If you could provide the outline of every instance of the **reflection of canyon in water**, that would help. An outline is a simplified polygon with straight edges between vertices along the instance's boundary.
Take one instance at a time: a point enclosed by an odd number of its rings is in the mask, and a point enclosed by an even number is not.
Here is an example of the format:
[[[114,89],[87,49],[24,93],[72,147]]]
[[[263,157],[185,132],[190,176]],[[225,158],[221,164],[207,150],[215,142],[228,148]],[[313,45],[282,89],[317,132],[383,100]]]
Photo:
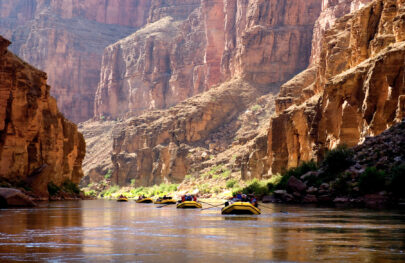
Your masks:
[[[17,261],[75,261],[98,262],[112,261],[119,262],[137,261],[158,262],[211,262],[230,261],[237,262],[260,261],[281,261],[304,262],[322,261],[329,262],[392,262],[405,261],[405,212],[384,212],[356,209],[337,209],[273,205],[266,204],[262,216],[221,216],[219,210],[180,210],[170,206],[157,209],[155,205],[96,200],[98,201],[57,202],[44,205],[37,209],[0,210],[0,262]]]

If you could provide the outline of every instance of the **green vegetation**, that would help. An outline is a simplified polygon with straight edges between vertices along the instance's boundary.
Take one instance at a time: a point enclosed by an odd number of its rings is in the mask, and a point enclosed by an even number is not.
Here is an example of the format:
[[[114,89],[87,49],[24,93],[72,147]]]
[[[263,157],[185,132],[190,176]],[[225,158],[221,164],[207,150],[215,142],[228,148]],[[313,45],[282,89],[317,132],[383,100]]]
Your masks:
[[[105,175],[104,178],[106,179],[110,179],[112,175],[112,171],[110,168]]]
[[[62,190],[68,193],[73,194],[80,194],[80,190],[77,184],[76,184],[69,180],[65,180],[62,184]]]
[[[254,179],[248,182],[247,183],[245,187],[241,188],[237,186],[236,188],[234,184],[232,191],[233,196],[239,192],[241,192],[244,194],[253,194],[257,196],[261,196],[266,195],[274,191],[280,183],[282,180],[282,176],[278,174],[271,177],[272,178],[266,180],[262,180]]]
[[[286,171],[282,174],[282,177],[279,183],[273,186],[277,189],[285,189],[287,185],[288,180],[293,176],[299,179],[301,176],[311,171],[314,171],[318,169],[318,165],[312,160],[308,162],[304,162],[299,166],[295,168],[292,168]]]
[[[60,187],[53,183],[54,182],[49,182],[47,186],[48,192],[50,196],[56,196],[60,191],[74,195],[76,195],[80,194],[80,190],[77,184],[76,184],[69,180],[65,180]]]
[[[61,187],[59,187],[52,182],[49,182],[47,186],[49,195],[52,196],[56,195],[61,189],[59,188]]]
[[[135,179],[131,179],[131,180],[130,183],[131,181],[131,186],[135,186]]]
[[[321,165],[325,170],[321,177],[325,180],[330,180],[335,179],[337,175],[345,170],[350,167],[353,163],[353,158],[354,152],[350,149],[343,145],[336,148],[327,152],[326,156]]]
[[[236,179],[231,179],[226,182],[226,187],[229,189],[231,189],[235,187],[238,182]]]
[[[90,191],[86,191],[84,192],[85,196],[92,197],[94,198],[97,197],[97,192],[94,190],[88,190]]]
[[[378,170],[374,167],[370,167],[365,170],[365,172],[360,175],[359,182],[359,187],[361,192],[366,193],[375,193],[384,190],[384,189],[386,185],[386,174],[384,171]]]
[[[114,193],[118,192],[120,188],[118,185],[114,185],[109,188],[105,190],[100,193],[100,197],[106,198],[110,198],[112,197]]]
[[[149,187],[144,187],[130,188],[126,187],[122,188],[116,185],[110,187],[101,192],[98,197],[103,198],[115,198],[121,194],[129,198],[135,198],[140,195],[144,195],[148,197],[168,195],[176,191],[177,191],[178,184],[170,184],[162,183],[162,184]]]
[[[226,179],[230,178],[231,172],[231,171],[222,165],[216,165],[218,166],[213,166],[209,171],[202,174],[201,177],[204,179],[211,179],[209,178],[218,179]]]
[[[251,111],[255,112],[261,109],[261,106],[258,104],[255,105],[251,107]]]

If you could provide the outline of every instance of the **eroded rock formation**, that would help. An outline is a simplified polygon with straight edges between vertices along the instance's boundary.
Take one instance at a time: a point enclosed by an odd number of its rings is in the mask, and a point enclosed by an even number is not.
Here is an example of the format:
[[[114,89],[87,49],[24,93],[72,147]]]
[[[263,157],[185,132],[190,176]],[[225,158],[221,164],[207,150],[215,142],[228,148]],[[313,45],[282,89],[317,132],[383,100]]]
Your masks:
[[[35,66],[48,73],[49,79],[49,84],[53,87],[52,94],[57,100],[60,110],[69,118],[76,122],[84,121],[94,116],[94,98],[99,80],[101,61],[104,48],[110,44],[132,33],[147,22],[151,1],[147,0],[130,0],[108,1],[104,0],[76,1],[61,0],[55,1],[31,0],[5,0],[0,2],[0,33],[13,41],[12,50],[22,58]]]
[[[42,196],[48,196],[47,186],[50,181],[60,186],[66,179],[78,184],[83,175],[81,166],[85,153],[85,143],[82,135],[78,133],[76,125],[66,120],[58,110],[55,99],[50,96],[50,88],[46,82],[46,74],[32,67],[7,50],[10,42],[0,36],[0,173],[0,177],[12,183],[24,183],[29,185],[35,194]]]
[[[359,11],[336,20],[335,26],[325,32],[320,58],[316,69],[312,68],[304,72],[283,86],[279,96],[276,100],[277,116],[272,119],[268,139],[268,153],[269,161],[268,166],[274,174],[283,169],[296,166],[303,161],[321,158],[327,149],[331,149],[340,144],[354,146],[363,141],[368,136],[376,136],[403,118],[404,114],[405,76],[405,2],[401,0],[376,0]]]
[[[140,116],[128,120],[125,125],[115,131],[112,160],[115,168],[112,182],[122,185],[129,184],[133,178],[140,185],[152,185],[167,181],[174,182],[181,182],[191,166],[191,152],[192,147],[204,146],[206,141],[212,133],[220,131],[246,109],[251,102],[266,91],[256,88],[250,84],[241,80],[233,80],[200,95],[195,96],[167,110],[162,111],[152,111]]]
[[[210,152],[217,154],[221,160],[230,159],[228,149],[232,147],[241,150],[241,144],[246,144],[252,140],[262,141],[263,135],[257,131],[259,121],[253,113],[263,105],[272,105],[273,97],[269,96],[255,102],[261,95],[277,91],[280,84],[308,65],[310,54],[313,26],[321,10],[321,1],[270,1],[252,0],[250,1],[203,1],[200,7],[196,8],[186,20],[179,21],[173,18],[165,18],[158,20],[160,28],[154,24],[150,24],[133,35],[109,47],[105,56],[103,71],[104,80],[100,84],[98,92],[100,105],[106,104],[101,112],[96,108],[96,114],[118,117],[125,111],[134,111],[139,114],[144,109],[150,109],[172,105],[189,96],[204,90],[210,90],[202,95],[197,95],[167,110],[153,111],[132,119],[116,130],[112,158],[114,166],[113,182],[121,185],[128,184],[133,178],[140,185],[149,185],[165,181],[180,182],[191,169],[203,169],[193,162],[208,160]],[[192,55],[182,46],[176,56],[187,54],[182,59],[188,60],[190,54],[195,61],[200,56],[199,63],[186,63],[194,67],[194,74],[174,74],[180,68],[172,48],[159,39],[165,27],[172,28],[176,23],[182,26],[176,28],[184,28],[184,24],[199,26],[185,35],[192,36],[196,32],[204,37],[203,48]],[[172,89],[190,93],[167,96],[174,99],[172,104],[162,103],[163,94],[174,94],[170,88],[172,83],[188,83],[189,89]],[[244,115],[247,119],[245,127],[256,127],[254,132],[238,130],[233,123],[242,121],[237,117]],[[186,38],[185,47],[200,39],[194,38]],[[142,97],[134,96],[139,101],[132,101],[131,94],[141,91]],[[154,42],[145,48],[147,38],[153,38]],[[158,54],[169,59],[160,62]],[[166,83],[167,88],[162,90],[160,83]],[[121,86],[125,88],[122,92],[116,92]],[[148,35],[141,35],[150,27]],[[177,34],[185,31],[171,30]],[[121,107],[125,109],[121,112],[115,111]],[[168,36],[164,39],[175,38],[175,36]],[[137,50],[148,52],[139,54]],[[121,83],[131,83],[127,87]],[[131,50],[131,46],[140,46]],[[263,146],[259,150],[261,156]],[[224,151],[228,154],[218,154]],[[127,47],[121,48],[128,43]]]
[[[358,10],[366,5],[366,4],[371,2],[373,0],[345,0],[341,1],[331,0],[322,0],[322,11],[318,19],[315,24],[313,42],[312,40],[312,45],[311,64],[317,63],[320,57],[322,41],[326,30],[330,29],[334,24],[337,19],[347,14],[352,13]]]
[[[166,108],[198,93],[235,77],[240,77],[254,84],[276,87],[307,66],[310,55],[310,45],[314,23],[322,9],[320,0],[302,1],[283,1],[279,0],[265,1],[258,0],[244,1],[185,1],[175,1],[189,4],[171,7],[173,9],[163,8],[158,13],[169,10],[168,17],[157,16],[160,20],[150,19],[157,22],[148,25],[131,36],[107,48],[104,56],[101,81],[96,95],[95,116],[105,116],[116,118],[129,111],[138,114],[144,110]],[[184,9],[185,5],[191,13],[184,21],[184,16],[177,17],[174,7]]]

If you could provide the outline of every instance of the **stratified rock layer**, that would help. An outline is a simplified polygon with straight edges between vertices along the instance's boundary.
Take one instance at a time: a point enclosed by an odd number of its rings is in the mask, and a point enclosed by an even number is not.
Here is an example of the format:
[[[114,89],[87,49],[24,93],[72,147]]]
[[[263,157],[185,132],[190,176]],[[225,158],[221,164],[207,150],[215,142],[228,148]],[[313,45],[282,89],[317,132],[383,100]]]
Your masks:
[[[166,17],[148,25],[131,36],[107,48],[104,57],[102,77],[98,91],[95,112],[96,116],[120,117],[126,112],[132,112],[138,115],[142,110],[169,107],[190,96],[202,91],[208,90],[207,94],[195,96],[167,110],[147,113],[129,121],[115,131],[112,160],[114,165],[114,173],[112,181],[121,185],[128,184],[134,179],[137,185],[149,185],[166,181],[180,182],[191,169],[202,169],[195,164],[196,146],[217,153],[225,150],[240,139],[244,144],[258,136],[257,132],[245,132],[247,137],[237,138],[233,131],[228,129],[249,107],[253,107],[257,98],[267,93],[278,91],[279,85],[308,65],[310,54],[313,26],[321,10],[321,0],[303,1],[260,0],[242,1],[204,1],[184,20],[179,20],[174,17]],[[273,105],[272,95],[268,97],[270,101],[256,105]],[[208,153],[202,153],[203,159],[207,158]],[[252,122],[259,122],[253,118]]]
[[[96,97],[95,108],[95,116],[109,116],[116,118],[128,112],[138,115],[144,110],[168,108],[189,97],[218,85],[235,77],[240,77],[254,84],[276,87],[307,66],[310,54],[313,26],[321,10],[321,2],[317,0],[304,1],[264,0],[238,1],[231,0],[221,1],[203,1],[182,0],[167,9],[169,17],[155,16],[158,20],[150,18],[152,23],[130,36],[107,48],[104,55],[101,78]],[[178,15],[176,11],[180,7],[190,12],[186,19]],[[181,1],[188,5],[178,5]]]
[[[204,146],[207,139],[215,132],[227,132],[224,128],[240,114],[245,111],[251,102],[266,91],[256,88],[250,84],[241,80],[233,80],[200,95],[195,96],[165,111],[152,111],[138,117],[130,119],[121,127],[114,131],[114,139],[112,160],[114,165],[114,171],[112,182],[121,185],[129,184],[133,178],[138,185],[151,185],[163,182],[182,182],[192,163],[192,147]]]
[[[0,33],[11,39],[13,43],[11,49],[22,58],[35,66],[48,73],[50,86],[54,87],[51,92],[55,97],[62,112],[70,119],[76,122],[84,121],[94,116],[94,98],[99,79],[102,56],[104,48],[114,42],[132,33],[147,22],[151,1],[147,0],[121,0],[113,1],[99,0],[79,1],[61,0],[55,1],[33,0],[5,0],[0,2]]]
[[[81,166],[85,153],[85,143],[82,135],[78,133],[76,125],[66,120],[58,110],[55,99],[50,96],[50,88],[46,83],[46,74],[36,69],[24,62],[7,50],[10,42],[0,36],[0,177],[14,183],[24,182],[32,187],[33,192],[41,196],[48,196],[47,186],[50,181],[60,186],[66,179],[78,184],[83,175]]]
[[[373,0],[342,0],[338,1],[334,0],[322,0],[322,11],[318,19],[315,24],[313,42],[312,40],[312,45],[311,64],[317,63],[320,57],[322,41],[326,30],[330,29],[335,24],[335,20],[347,14],[352,13],[358,10],[366,5],[366,4],[371,2]]]
[[[353,14],[347,15],[336,21],[335,26],[326,32],[317,69],[309,69],[283,86],[279,96],[276,100],[277,116],[272,119],[268,139],[268,167],[274,173],[286,168],[297,166],[300,162],[309,160],[322,158],[325,150],[333,148],[340,144],[354,146],[363,141],[368,136],[376,136],[403,118],[404,114],[405,78],[405,2],[401,0],[379,0],[373,2],[366,7]]]

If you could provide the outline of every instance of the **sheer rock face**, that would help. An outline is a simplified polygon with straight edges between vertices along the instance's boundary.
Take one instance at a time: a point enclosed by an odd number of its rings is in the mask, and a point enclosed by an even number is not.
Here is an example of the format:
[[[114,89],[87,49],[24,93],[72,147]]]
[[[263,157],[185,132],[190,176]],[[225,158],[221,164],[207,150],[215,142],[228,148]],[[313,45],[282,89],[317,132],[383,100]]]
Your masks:
[[[100,70],[103,51],[105,47],[130,34],[147,22],[151,1],[147,0],[119,0],[115,1],[97,0],[82,1],[76,0],[2,0],[0,4],[0,33],[11,39],[13,43],[11,49],[22,58],[35,66],[48,73],[50,86],[54,87],[51,92],[56,97],[60,110],[69,118],[76,122],[83,121],[93,117],[94,107],[94,98],[100,76]]]
[[[209,89],[234,77],[241,77],[250,82],[261,85],[277,86],[307,66],[310,53],[310,43],[312,39],[313,26],[321,10],[320,0],[300,1],[262,0],[238,1],[230,0],[222,1],[214,0],[190,1],[188,5],[181,5],[182,8],[195,7],[194,11],[184,20],[173,15],[178,13],[169,8],[172,19],[169,24],[167,18],[162,18],[154,24],[150,24],[131,36],[107,48],[104,56],[101,81],[97,92],[95,110],[95,116],[107,115],[115,118],[129,111],[138,114],[147,109],[167,108],[195,94]],[[166,33],[170,26],[171,34]],[[187,2],[183,0],[170,2]]]
[[[324,36],[326,30],[330,29],[334,24],[337,19],[347,14],[352,13],[358,10],[363,7],[367,4],[373,0],[323,0],[322,5],[322,11],[318,19],[315,24],[313,41],[312,45],[311,64],[317,63],[320,57],[322,40]]]
[[[147,109],[170,106],[191,95],[207,90],[204,94],[195,96],[169,109],[146,113],[130,120],[114,131],[114,139],[112,159],[114,166],[113,182],[123,185],[134,179],[141,185],[149,185],[166,181],[180,182],[188,172],[194,160],[190,156],[196,147],[209,148],[209,137],[216,133],[227,132],[222,129],[234,121],[252,105],[258,97],[264,94],[277,91],[280,84],[307,66],[310,54],[313,26],[321,10],[321,1],[242,0],[234,1],[202,0],[200,5],[185,21],[172,18],[159,19],[159,25],[163,28],[140,37],[149,27],[157,29],[154,24],[150,24],[133,35],[109,47],[104,57],[102,79],[97,94],[96,115],[109,115],[116,118],[126,111],[141,112],[142,108]],[[196,40],[202,43],[201,49],[193,54],[187,53],[188,39],[176,55],[192,62],[193,74],[185,75],[175,74],[179,69],[186,70],[175,56],[171,55],[175,49],[159,38],[166,27],[181,28],[186,24],[196,25],[198,30],[188,31],[187,36],[193,36],[197,31],[201,39],[190,39],[190,43]],[[173,97],[172,104],[160,102],[163,94],[170,94],[174,89],[182,93],[166,97]],[[169,88],[176,83],[187,83],[193,92],[181,86],[175,89]],[[134,101],[131,96],[137,92],[142,92],[142,100]],[[177,36],[168,35],[164,39],[170,42]],[[197,14],[201,19],[190,22]],[[167,89],[162,89],[162,83],[166,83]],[[173,29],[169,32],[185,32]],[[149,38],[153,39],[153,43],[147,42]],[[121,112],[115,109],[124,108]],[[188,55],[193,55],[191,61]],[[124,48],[127,43],[132,43]]]
[[[41,196],[48,196],[47,185],[50,181],[60,186],[67,178],[77,184],[83,175],[81,166],[85,153],[85,143],[82,135],[78,133],[76,125],[66,120],[57,108],[55,99],[50,96],[50,88],[46,83],[46,74],[36,69],[24,62],[6,49],[10,42],[0,36],[0,162],[0,176],[10,181],[18,183],[22,181],[31,185],[34,192]]]
[[[168,16],[146,26],[132,35],[107,48],[103,60],[101,79],[96,96],[96,116],[110,116],[114,118],[124,115],[129,112],[138,115],[147,109],[166,108],[203,91],[203,58],[205,42],[204,29],[201,23],[201,14],[198,9],[184,21],[179,21]]]
[[[279,96],[276,100],[277,116],[272,118],[268,139],[268,151],[269,161],[268,166],[273,173],[278,172],[285,168],[297,166],[300,162],[323,157],[325,150],[333,148],[340,144],[354,146],[363,141],[368,136],[376,136],[403,118],[404,112],[405,78],[405,0],[376,0],[359,11],[341,18],[337,20],[335,26],[325,32],[325,36],[322,43],[322,51],[315,70],[311,68],[299,75],[283,86]]]

